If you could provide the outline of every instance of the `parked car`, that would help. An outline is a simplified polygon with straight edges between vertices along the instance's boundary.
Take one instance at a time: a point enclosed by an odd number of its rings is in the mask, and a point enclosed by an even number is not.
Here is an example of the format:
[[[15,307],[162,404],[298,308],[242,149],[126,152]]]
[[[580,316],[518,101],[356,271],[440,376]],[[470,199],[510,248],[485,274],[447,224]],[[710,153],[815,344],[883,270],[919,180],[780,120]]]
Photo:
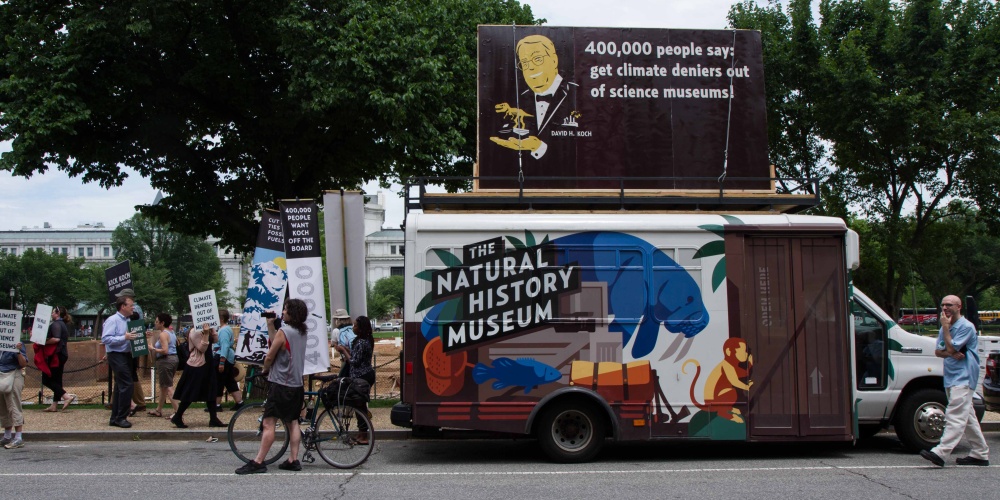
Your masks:
[[[985,375],[983,378],[983,398],[987,409],[994,411],[1000,411],[1000,353],[994,352],[989,355],[985,362]]]
[[[396,331],[399,329],[398,326],[390,322],[386,322],[381,324],[374,327],[374,332],[391,331]]]

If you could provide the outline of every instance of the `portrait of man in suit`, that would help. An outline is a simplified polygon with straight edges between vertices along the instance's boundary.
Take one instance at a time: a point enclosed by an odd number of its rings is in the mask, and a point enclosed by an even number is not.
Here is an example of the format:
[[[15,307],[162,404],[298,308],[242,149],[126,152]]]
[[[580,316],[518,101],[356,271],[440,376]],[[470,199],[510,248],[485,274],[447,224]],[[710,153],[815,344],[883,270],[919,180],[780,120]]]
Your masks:
[[[495,106],[497,113],[503,113],[506,120],[512,120],[513,128],[501,130],[501,133],[511,133],[510,137],[504,138],[496,136],[489,138],[496,144],[517,151],[527,151],[536,159],[542,158],[550,148],[549,144],[553,137],[568,137],[572,134],[551,131],[556,128],[576,128],[580,114],[577,110],[576,95],[578,85],[567,80],[559,73],[559,59],[553,42],[543,35],[529,35],[518,41],[515,48],[518,68],[521,72],[528,89],[522,92],[517,103],[502,103]]]

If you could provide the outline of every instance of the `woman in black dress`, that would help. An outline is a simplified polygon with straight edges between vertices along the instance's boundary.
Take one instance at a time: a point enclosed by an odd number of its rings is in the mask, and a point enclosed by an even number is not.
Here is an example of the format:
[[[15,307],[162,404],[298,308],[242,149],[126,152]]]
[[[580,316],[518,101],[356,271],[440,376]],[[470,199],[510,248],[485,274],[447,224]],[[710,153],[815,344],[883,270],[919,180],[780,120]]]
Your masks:
[[[219,340],[217,332],[206,323],[200,331],[192,328],[188,335],[188,341],[190,352],[187,362],[180,379],[174,392],[174,399],[179,401],[178,410],[170,420],[174,425],[180,428],[188,427],[183,421],[183,415],[192,402],[199,401],[206,402],[210,416],[209,427],[225,427],[226,425],[218,419],[215,406],[216,382],[215,367],[205,359],[208,352],[207,358],[211,360],[211,345]]]

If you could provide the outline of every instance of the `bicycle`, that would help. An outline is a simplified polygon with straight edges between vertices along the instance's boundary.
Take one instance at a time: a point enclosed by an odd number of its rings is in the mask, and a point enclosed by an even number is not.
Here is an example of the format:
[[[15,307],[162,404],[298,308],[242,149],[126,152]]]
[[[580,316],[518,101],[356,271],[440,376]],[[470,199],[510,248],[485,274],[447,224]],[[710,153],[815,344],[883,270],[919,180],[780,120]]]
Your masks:
[[[345,469],[353,468],[365,462],[370,455],[374,445],[374,428],[367,413],[347,404],[349,390],[338,390],[335,405],[327,407],[320,394],[332,384],[350,384],[349,379],[337,379],[334,375],[328,378],[314,377],[322,381],[332,381],[317,391],[308,391],[304,394],[311,399],[311,408],[308,400],[305,406],[306,416],[299,419],[302,438],[303,455],[301,461],[307,463],[316,462],[312,452],[316,451],[324,461],[336,468]],[[227,434],[230,449],[245,463],[255,459],[260,446],[260,438],[263,431],[263,420],[264,402],[246,404],[234,414],[230,421]],[[275,429],[275,439],[264,461],[264,465],[272,464],[284,455],[291,438],[279,419]],[[252,378],[264,379],[260,373]]]

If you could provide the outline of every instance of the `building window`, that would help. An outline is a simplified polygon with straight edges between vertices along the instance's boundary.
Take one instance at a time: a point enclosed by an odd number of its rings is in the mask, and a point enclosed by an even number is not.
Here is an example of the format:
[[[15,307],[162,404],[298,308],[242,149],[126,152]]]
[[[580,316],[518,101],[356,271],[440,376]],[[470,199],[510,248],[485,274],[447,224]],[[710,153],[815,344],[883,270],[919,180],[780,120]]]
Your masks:
[[[68,255],[68,247],[62,247],[61,252],[62,255]]]
[[[16,247],[12,247],[10,248],[0,248],[0,254],[5,255],[9,254],[13,256],[17,256],[17,249]]]
[[[78,257],[84,257],[84,248],[80,247],[78,249]]]
[[[404,267],[399,266],[395,266],[390,268],[390,276],[404,276]]]
[[[103,247],[103,257],[110,257],[110,247]]]
[[[87,255],[87,257],[93,257],[94,255],[94,248],[92,247],[87,247],[86,251]]]

